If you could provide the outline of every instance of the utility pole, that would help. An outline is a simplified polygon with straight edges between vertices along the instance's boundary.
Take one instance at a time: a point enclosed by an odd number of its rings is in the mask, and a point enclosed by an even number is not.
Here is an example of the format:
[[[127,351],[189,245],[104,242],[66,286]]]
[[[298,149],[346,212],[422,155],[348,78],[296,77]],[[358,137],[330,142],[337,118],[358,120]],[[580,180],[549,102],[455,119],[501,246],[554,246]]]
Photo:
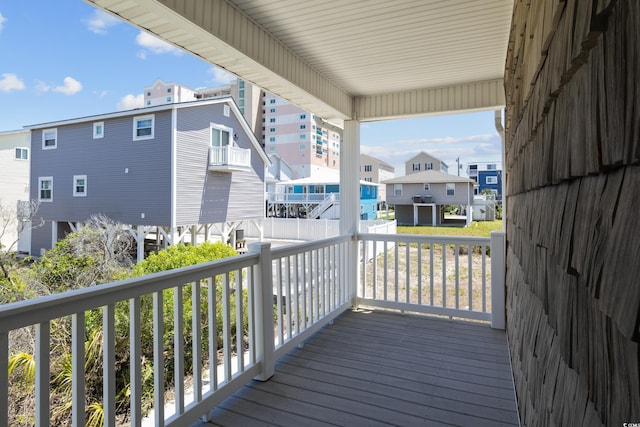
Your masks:
[[[457,164],[457,175],[460,176],[460,160],[459,156],[456,160]]]

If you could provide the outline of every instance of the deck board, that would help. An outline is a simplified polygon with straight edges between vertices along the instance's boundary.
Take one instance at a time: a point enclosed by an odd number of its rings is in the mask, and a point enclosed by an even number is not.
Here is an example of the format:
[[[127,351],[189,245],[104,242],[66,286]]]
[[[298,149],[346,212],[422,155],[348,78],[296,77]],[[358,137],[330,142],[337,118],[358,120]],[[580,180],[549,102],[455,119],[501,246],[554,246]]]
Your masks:
[[[359,426],[465,425],[484,426],[518,426],[518,420],[505,335],[503,331],[495,331],[485,324],[376,311],[350,311],[337,318],[333,324],[323,329],[308,340],[303,348],[297,348],[277,362],[275,375],[267,382],[252,381],[212,411],[212,421],[201,426],[323,426],[336,425]]]

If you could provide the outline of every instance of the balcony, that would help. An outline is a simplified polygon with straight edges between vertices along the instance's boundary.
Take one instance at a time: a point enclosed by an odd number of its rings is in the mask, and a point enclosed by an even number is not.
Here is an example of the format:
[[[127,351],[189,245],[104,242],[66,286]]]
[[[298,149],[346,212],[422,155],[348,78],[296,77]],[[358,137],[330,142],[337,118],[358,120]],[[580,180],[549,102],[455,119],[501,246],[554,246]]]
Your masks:
[[[209,152],[209,162],[208,171],[221,171],[225,172],[240,171],[246,171],[251,169],[251,150],[230,146],[224,146],[220,147],[210,147]]]
[[[100,309],[102,316],[103,406],[106,426],[116,425],[116,396],[123,395],[116,385],[114,366],[130,362],[115,360],[115,304],[129,305],[129,352],[132,360],[140,360],[141,300],[151,301],[154,354],[153,424],[157,426],[188,426],[201,420],[202,425],[263,425],[276,419],[280,425],[338,424],[362,425],[451,423],[461,425],[518,425],[518,420],[504,327],[504,234],[495,232],[490,239],[376,234],[347,235],[271,249],[268,243],[251,244],[248,254],[123,281],[7,305],[0,307],[0,425],[7,425],[9,389],[8,366],[10,333],[26,326],[35,330],[35,419],[40,426],[48,425],[51,411],[49,354],[53,346],[50,331],[54,319],[71,318],[72,417],[75,426],[85,424],[85,313]],[[130,363],[130,406],[125,410],[132,426],[142,425],[142,371],[139,363]],[[165,319],[162,295],[165,290],[173,294],[174,345],[165,349],[162,338]],[[175,390],[165,389],[162,366],[173,366]],[[241,327],[246,320],[248,334],[234,338],[232,322]],[[247,313],[230,297],[247,294]],[[222,328],[216,327],[215,304],[223,305]],[[185,323],[195,332],[192,339],[184,339]],[[218,285],[220,301],[209,290],[214,283]],[[191,296],[189,307],[181,300],[188,289]],[[193,367],[187,366],[185,353],[193,354]],[[192,374],[192,388],[184,387],[188,374]],[[168,405],[165,398],[170,391],[175,397]]]

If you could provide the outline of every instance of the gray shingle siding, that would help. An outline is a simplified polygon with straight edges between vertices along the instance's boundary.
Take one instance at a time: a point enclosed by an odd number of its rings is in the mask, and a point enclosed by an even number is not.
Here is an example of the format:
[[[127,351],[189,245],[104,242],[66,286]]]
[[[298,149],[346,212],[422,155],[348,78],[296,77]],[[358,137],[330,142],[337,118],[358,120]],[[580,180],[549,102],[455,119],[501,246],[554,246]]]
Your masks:
[[[155,112],[154,139],[133,141],[133,119],[134,115],[104,120],[104,138],[93,139],[93,121],[57,127],[57,149],[41,150],[42,129],[37,129],[32,132],[33,149],[32,158],[31,197],[38,199],[38,177],[53,176],[53,202],[42,202],[38,214],[47,220],[64,221],[84,221],[94,214],[103,214],[119,222],[131,224],[154,225],[170,225],[171,196],[171,111]],[[87,175],[87,197],[73,197],[73,175]],[[143,212],[146,218],[141,218]]]
[[[265,166],[249,138],[244,132],[238,119],[231,113],[229,118],[223,115],[223,103],[191,108],[183,108],[177,111],[178,122],[176,144],[176,225],[183,225],[213,223],[263,217],[264,213],[263,187]],[[251,158],[252,166],[251,171],[215,172],[208,171],[208,151],[210,144],[210,127],[211,123],[230,127],[238,138],[234,143],[238,148],[252,148]]]

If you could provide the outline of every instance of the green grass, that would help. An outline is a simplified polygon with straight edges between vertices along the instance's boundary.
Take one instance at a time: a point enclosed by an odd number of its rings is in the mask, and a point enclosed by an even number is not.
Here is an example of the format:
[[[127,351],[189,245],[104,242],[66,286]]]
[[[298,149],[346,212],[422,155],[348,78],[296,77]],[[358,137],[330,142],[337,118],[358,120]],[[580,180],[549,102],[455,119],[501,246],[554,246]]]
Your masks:
[[[430,226],[397,226],[397,234],[416,234],[423,235],[446,236],[468,236],[489,237],[492,230],[493,231],[502,231],[502,220],[496,220],[494,221],[475,221],[468,227],[450,227],[440,226],[436,227]]]

